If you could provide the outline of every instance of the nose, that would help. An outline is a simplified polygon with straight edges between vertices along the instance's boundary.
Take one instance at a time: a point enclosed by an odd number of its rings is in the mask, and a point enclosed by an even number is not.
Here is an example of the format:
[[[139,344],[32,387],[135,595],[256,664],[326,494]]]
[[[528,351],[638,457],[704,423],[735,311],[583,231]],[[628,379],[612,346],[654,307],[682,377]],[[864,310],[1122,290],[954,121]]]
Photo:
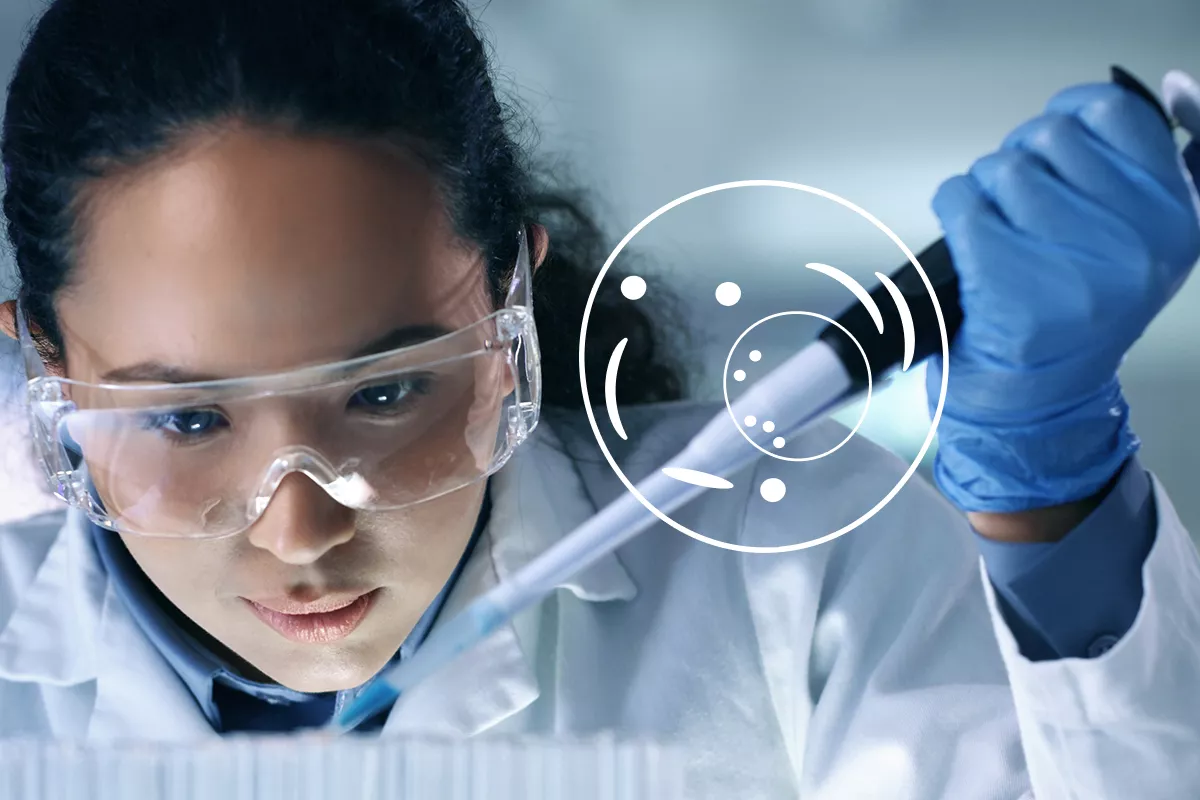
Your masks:
[[[254,546],[272,553],[279,560],[292,565],[306,565],[314,563],[335,547],[349,542],[355,535],[355,512],[335,501],[327,492],[304,474],[293,472],[282,480],[263,513],[248,531],[249,542]]]

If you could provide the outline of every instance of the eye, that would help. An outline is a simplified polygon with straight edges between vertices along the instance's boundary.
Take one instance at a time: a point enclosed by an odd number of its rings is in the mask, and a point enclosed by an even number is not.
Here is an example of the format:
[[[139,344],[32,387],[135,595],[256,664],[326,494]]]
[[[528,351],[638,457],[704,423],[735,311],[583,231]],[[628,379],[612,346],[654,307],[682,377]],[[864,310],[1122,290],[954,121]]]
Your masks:
[[[368,413],[383,414],[400,412],[417,397],[427,393],[430,382],[429,378],[411,377],[372,385],[358,390],[350,399],[348,405]]]
[[[220,429],[228,426],[227,420],[217,411],[205,409],[188,409],[145,415],[141,424],[144,429],[163,432],[171,437],[182,440],[195,440],[211,434]]]

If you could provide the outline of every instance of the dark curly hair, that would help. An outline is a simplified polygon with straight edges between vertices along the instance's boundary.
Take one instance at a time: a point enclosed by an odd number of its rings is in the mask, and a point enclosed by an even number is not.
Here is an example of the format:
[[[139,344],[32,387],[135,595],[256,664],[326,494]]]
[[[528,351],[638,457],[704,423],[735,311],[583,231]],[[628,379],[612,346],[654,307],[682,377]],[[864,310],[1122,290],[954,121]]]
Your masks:
[[[295,133],[390,139],[417,155],[438,180],[457,234],[482,249],[497,298],[516,253],[519,227],[536,221],[550,229],[551,249],[534,282],[535,314],[543,346],[544,398],[548,406],[581,406],[577,357],[582,310],[606,250],[605,238],[577,200],[542,188],[518,142],[517,114],[497,96],[486,46],[460,0],[208,0],[180,3],[157,0],[55,0],[32,29],[10,84],[0,148],[6,179],[3,209],[18,271],[18,296],[47,359],[61,359],[63,344],[52,301],[71,279],[72,256],[79,240],[80,194],[89,181],[134,167],[169,152],[195,130],[237,122]],[[667,354],[661,334],[642,311],[621,296],[613,279],[607,278],[598,295],[589,327],[589,393],[600,398],[603,361],[621,338],[628,338],[617,395],[625,403],[667,401],[684,394],[683,369]]]

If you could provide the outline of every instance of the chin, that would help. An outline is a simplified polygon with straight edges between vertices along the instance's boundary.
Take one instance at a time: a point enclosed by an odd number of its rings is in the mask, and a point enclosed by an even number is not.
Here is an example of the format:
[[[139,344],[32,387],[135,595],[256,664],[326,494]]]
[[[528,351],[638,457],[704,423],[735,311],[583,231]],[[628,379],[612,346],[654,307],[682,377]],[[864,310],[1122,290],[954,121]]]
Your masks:
[[[341,657],[301,659],[295,657],[287,659],[278,670],[263,670],[266,675],[280,684],[292,690],[308,693],[322,693],[348,690],[363,685],[378,673],[388,662],[388,657],[364,658],[359,654],[347,655]]]

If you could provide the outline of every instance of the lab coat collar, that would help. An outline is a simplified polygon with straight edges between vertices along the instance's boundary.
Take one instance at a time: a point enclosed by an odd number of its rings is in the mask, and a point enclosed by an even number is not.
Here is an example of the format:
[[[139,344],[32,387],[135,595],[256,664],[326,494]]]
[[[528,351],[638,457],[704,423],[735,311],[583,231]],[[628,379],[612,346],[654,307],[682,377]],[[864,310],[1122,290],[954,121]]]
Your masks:
[[[156,739],[179,741],[215,735],[179,677],[137,627],[105,573],[93,545],[86,516],[72,508],[18,608],[0,635],[0,679],[70,686],[104,677],[121,675],[121,680],[98,680],[95,703],[87,729],[62,733],[99,740],[136,739],[145,734],[145,720],[154,718]]]
[[[136,730],[123,731],[119,719],[132,719],[128,704],[142,705],[151,700],[145,688],[154,687],[155,718],[172,729],[163,733],[172,738],[211,732],[185,687],[139,630],[114,593],[87,533],[88,519],[72,508],[29,588],[0,635],[0,679],[73,686],[100,677],[92,729],[136,736]],[[492,479],[493,505],[490,522],[439,616],[443,622],[499,581],[506,579],[597,511],[576,466],[549,425],[545,423]],[[389,718],[386,730],[402,730],[417,721],[445,720],[447,730],[468,735],[488,728],[529,705],[539,695],[532,663],[530,636],[509,624],[453,667],[414,690]],[[631,600],[637,594],[636,586],[614,553],[559,586],[587,602]]]
[[[495,497],[489,530],[503,532],[494,537],[492,552],[496,571],[501,580],[507,580],[535,557],[595,514],[598,509],[579,471],[579,463],[567,453],[563,441],[547,423],[543,422],[530,442],[516,453],[508,465],[492,477]],[[559,584],[581,600],[595,602],[633,599],[638,591],[615,553],[601,559],[588,569]]]

